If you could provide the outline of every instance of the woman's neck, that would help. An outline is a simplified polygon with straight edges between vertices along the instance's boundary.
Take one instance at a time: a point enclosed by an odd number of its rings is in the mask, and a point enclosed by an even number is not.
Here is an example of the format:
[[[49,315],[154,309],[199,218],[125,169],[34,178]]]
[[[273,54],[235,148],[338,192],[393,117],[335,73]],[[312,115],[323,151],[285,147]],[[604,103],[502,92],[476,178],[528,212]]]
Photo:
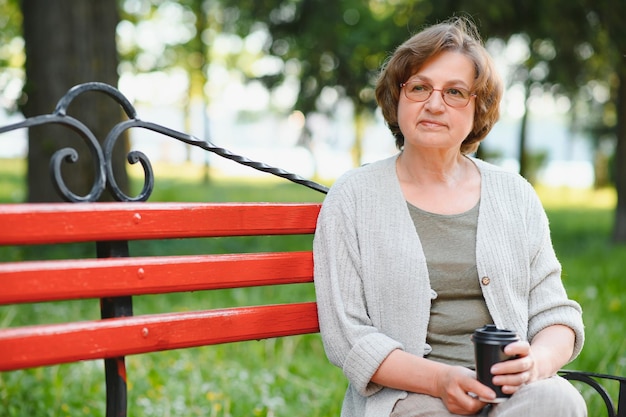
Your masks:
[[[396,164],[396,173],[405,199],[413,205],[423,210],[440,214],[457,214],[467,211],[476,205],[480,198],[481,179],[479,170],[472,161],[459,153],[455,158],[445,159],[438,159],[433,156],[424,159],[421,155],[412,157],[404,152],[399,155]]]
[[[431,186],[436,185],[452,187],[462,182],[468,175],[467,171],[473,168],[473,164],[463,155],[458,151],[453,153],[433,152],[426,154],[422,153],[410,152],[403,150],[398,158],[397,165],[398,178],[403,182],[413,183],[415,185],[427,185]]]

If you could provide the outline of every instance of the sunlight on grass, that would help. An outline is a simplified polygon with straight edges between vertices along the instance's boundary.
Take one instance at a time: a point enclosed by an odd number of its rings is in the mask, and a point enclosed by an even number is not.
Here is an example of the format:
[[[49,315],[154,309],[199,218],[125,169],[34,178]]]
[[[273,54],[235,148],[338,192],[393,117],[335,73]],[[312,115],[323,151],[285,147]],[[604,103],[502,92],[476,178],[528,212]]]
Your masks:
[[[11,202],[15,203],[24,201],[26,198],[26,161],[22,159],[0,159],[0,202]]]
[[[584,188],[554,187],[547,187],[539,185],[535,188],[546,209],[573,208],[587,208],[612,209],[615,207],[617,198],[615,190],[611,188],[596,189]]]

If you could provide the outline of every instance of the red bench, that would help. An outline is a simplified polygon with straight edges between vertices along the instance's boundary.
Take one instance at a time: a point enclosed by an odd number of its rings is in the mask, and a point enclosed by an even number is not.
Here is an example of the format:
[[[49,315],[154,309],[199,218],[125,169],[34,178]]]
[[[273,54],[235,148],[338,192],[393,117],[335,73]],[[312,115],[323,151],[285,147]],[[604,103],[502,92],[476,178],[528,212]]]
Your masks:
[[[125,356],[167,350],[312,333],[319,331],[315,301],[214,309],[199,311],[133,315],[132,300],[136,295],[303,283],[311,283],[313,279],[312,251],[137,257],[129,252],[129,241],[213,237],[313,234],[320,205],[316,203],[152,203],[134,201],[149,199],[153,180],[149,161],[143,159],[146,182],[139,199],[129,198],[116,188],[110,169],[110,152],[117,137],[113,135],[104,143],[104,150],[91,140],[92,153],[100,165],[96,172],[101,174],[87,197],[76,196],[61,183],[61,173],[53,171],[57,189],[66,199],[78,203],[0,204],[0,246],[54,244],[77,242],[95,242],[97,259],[77,258],[0,263],[0,305],[47,302],[88,298],[100,299],[102,319],[96,320],[0,328],[0,372],[88,360],[104,359],[107,397],[107,417],[126,417],[126,380]],[[241,163],[323,192],[325,187],[276,168],[252,161],[187,135],[137,119],[133,108],[117,90],[99,83],[90,83],[73,88],[60,102],[54,114],[36,117],[14,125],[0,127],[0,133],[46,123],[65,124],[82,129],[65,111],[72,98],[84,91],[94,90],[108,93],[123,106],[130,120],[115,127],[118,136],[131,126],[150,129]],[[563,370],[565,378],[586,382],[602,397],[609,417],[626,417],[626,378]],[[616,380],[619,386],[617,408],[599,381]],[[96,202],[107,183],[119,202]],[[61,159],[53,159],[52,169],[58,169]]]
[[[107,378],[107,416],[126,416],[126,379],[124,356],[159,351],[318,332],[317,310],[314,302],[305,302],[186,312],[171,312],[136,316],[132,314],[132,296],[153,294],[313,282],[312,252],[253,253],[136,257],[128,256],[128,240],[240,236],[312,234],[320,204],[270,204],[112,203],[0,204],[0,245],[27,245],[96,242],[99,259],[73,259],[0,263],[0,305],[94,298],[102,300],[102,320],[96,320],[0,329],[0,372],[86,360],[104,359]]]

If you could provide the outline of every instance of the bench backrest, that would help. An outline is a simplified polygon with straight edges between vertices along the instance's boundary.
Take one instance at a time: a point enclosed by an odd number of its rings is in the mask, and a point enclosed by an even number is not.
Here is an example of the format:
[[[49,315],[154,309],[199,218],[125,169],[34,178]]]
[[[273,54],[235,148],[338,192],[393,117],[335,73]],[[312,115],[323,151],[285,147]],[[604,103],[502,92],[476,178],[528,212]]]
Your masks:
[[[0,305],[91,298],[103,299],[103,320],[85,321],[0,329],[0,371],[11,370],[83,360],[112,358],[141,353],[214,344],[317,332],[318,326],[315,302],[306,302],[257,306],[244,306],[225,309],[132,316],[132,296],[136,295],[313,282],[312,252],[308,251],[272,253],[251,253],[133,257],[128,252],[127,242],[132,240],[238,236],[309,234],[314,232],[320,204],[218,203],[118,203],[0,204],[0,245],[25,245],[79,242],[98,242],[98,259],[73,259],[0,263]]]

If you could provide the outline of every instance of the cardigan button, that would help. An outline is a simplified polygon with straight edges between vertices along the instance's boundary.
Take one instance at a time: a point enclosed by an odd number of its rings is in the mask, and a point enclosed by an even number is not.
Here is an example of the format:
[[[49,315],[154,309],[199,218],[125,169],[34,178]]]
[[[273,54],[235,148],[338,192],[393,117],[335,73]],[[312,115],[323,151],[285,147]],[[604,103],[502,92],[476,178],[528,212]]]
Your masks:
[[[487,276],[483,276],[481,280],[482,284],[486,286],[490,284],[490,278]]]

